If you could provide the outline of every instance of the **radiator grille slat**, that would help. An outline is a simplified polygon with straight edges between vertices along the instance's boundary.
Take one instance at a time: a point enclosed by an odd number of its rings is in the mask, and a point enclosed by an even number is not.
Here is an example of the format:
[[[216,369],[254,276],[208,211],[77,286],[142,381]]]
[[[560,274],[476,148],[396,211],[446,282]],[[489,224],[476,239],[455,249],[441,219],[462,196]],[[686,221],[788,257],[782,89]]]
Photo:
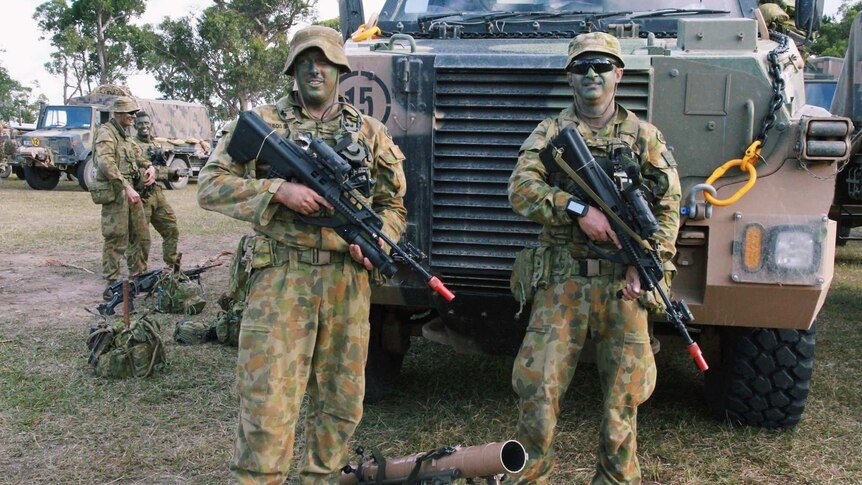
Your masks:
[[[524,246],[535,244],[540,227],[512,212],[507,195],[508,178],[516,163],[520,146],[540,121],[557,113],[571,104],[573,94],[564,74],[557,71],[528,70],[502,73],[495,70],[442,69],[437,73],[435,91],[433,210],[430,254],[432,269],[437,272],[454,288],[482,288],[508,291],[508,277],[515,254]],[[617,92],[617,101],[645,121],[649,119],[649,95],[651,80],[649,71],[626,70]]]

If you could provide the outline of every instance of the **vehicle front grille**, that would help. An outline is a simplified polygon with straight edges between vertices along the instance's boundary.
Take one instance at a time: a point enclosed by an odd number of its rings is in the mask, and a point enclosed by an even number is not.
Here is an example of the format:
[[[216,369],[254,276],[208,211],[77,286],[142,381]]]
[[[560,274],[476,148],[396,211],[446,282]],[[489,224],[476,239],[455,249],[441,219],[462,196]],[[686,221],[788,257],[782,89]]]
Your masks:
[[[62,164],[66,164],[69,156],[74,154],[71,146],[71,142],[69,138],[61,137],[49,137],[47,140],[47,145],[53,152],[56,157],[55,163]]]
[[[508,289],[511,266],[517,251],[527,245],[535,245],[540,226],[513,213],[507,197],[508,179],[517,161],[519,148],[540,121],[559,112],[572,103],[573,94],[564,74],[556,70],[528,70],[518,71],[441,69],[437,73],[433,162],[433,220],[431,236],[431,265],[452,287]],[[650,72],[626,70],[616,96],[619,102],[645,120],[649,119]]]

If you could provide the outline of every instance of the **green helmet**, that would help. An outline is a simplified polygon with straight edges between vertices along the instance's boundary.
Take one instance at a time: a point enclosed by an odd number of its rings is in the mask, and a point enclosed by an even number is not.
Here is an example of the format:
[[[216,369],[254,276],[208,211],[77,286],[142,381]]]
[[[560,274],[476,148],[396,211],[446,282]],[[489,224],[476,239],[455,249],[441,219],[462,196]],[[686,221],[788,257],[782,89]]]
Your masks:
[[[111,111],[118,113],[135,113],[141,110],[140,108],[135,100],[129,97],[122,96],[115,99],[111,107]]]
[[[319,48],[331,63],[338,66],[341,73],[346,73],[351,71],[343,47],[343,41],[339,33],[332,28],[316,25],[312,25],[297,32],[290,41],[288,57],[283,72],[288,75],[293,75],[293,65],[296,59],[302,52],[311,48]]]
[[[568,49],[568,56],[566,66],[567,71],[573,60],[584,54],[593,53],[599,53],[607,55],[613,58],[619,63],[620,67],[624,67],[624,63],[621,57],[622,56],[621,47],[618,39],[610,34],[602,32],[593,32],[577,35],[570,43]]]

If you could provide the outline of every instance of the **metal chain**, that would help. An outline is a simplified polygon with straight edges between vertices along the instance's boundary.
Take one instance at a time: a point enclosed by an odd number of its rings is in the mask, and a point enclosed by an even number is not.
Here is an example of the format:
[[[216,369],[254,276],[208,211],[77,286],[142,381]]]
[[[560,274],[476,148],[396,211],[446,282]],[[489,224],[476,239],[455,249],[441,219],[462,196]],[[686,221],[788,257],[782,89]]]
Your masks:
[[[838,174],[844,170],[849,164],[850,158],[842,161],[837,164],[835,172],[827,176],[821,176],[814,173],[810,170],[807,163],[803,160],[799,160],[799,164],[800,168],[807,172],[811,176],[818,180],[824,181],[829,180],[836,178]]]
[[[767,114],[763,118],[760,131],[755,140],[761,141],[761,147],[765,146],[768,134],[768,130],[772,128],[776,120],[776,114],[782,107],[784,100],[784,94],[785,82],[781,74],[781,67],[778,61],[779,55],[788,51],[790,38],[783,34],[774,31],[770,31],[770,38],[776,41],[779,45],[767,54],[767,59],[769,64],[768,71],[772,79],[772,96]]]

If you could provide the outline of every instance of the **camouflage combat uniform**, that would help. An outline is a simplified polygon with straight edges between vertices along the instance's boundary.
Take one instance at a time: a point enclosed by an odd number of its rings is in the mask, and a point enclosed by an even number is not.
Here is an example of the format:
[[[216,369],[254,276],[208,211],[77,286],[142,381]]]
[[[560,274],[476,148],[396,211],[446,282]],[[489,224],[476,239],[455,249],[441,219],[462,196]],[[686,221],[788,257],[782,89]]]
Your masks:
[[[305,421],[305,447],[300,466],[301,483],[336,483],[340,470],[348,461],[346,445],[361,418],[369,329],[370,292],[368,271],[349,256],[347,245],[333,230],[301,222],[294,211],[271,202],[283,179],[262,179],[268,172],[265,162],[235,163],[225,151],[233,135],[233,125],[229,125],[200,175],[198,183],[198,199],[201,206],[253,224],[256,236],[248,239],[244,253],[250,273],[248,294],[240,331],[237,368],[240,414],[236,448],[231,467],[240,483],[281,483],[285,480],[293,451],[295,427],[303,394],[309,392]],[[405,225],[406,211],[403,204],[406,182],[402,167],[403,156],[381,123],[362,114],[342,100],[340,116],[329,122],[320,122],[307,115],[294,93],[273,104],[254,109],[277,132],[294,140],[307,133],[334,145],[334,138],[346,135],[365,143],[370,155],[366,160],[376,184],[369,203],[384,221],[383,232],[397,241]]]
[[[151,191],[147,197],[142,197],[143,208],[147,220],[163,238],[162,247],[163,260],[167,266],[174,266],[178,261],[178,255],[177,251],[179,236],[176,213],[168,202],[159,182],[169,181],[170,173],[170,167],[156,166],[156,181],[153,185]],[[149,158],[148,151],[149,147],[158,147],[151,135],[143,138],[139,135],[134,140],[140,150],[140,157]],[[148,229],[141,243],[142,255],[138,256],[144,261],[148,261],[151,245],[150,233]]]
[[[102,205],[101,227],[104,240],[102,262],[104,277],[110,282],[120,278],[120,260],[126,254],[129,273],[146,272],[147,262],[142,258],[141,241],[148,230],[142,203],[131,204],[124,190],[128,185],[134,187],[135,179],[142,170],[150,166],[150,162],[140,157],[138,148],[130,136],[114,119],[101,125],[96,135],[95,147],[97,170],[96,181],[110,183],[116,195],[114,201]]]
[[[607,126],[595,133],[578,118],[573,105],[539,124],[522,146],[518,163],[510,178],[509,197],[515,211],[544,226],[540,238],[540,251],[546,259],[543,285],[536,289],[528,329],[514,365],[512,382],[519,399],[520,414],[517,437],[527,449],[530,459],[524,472],[516,478],[515,483],[547,484],[553,467],[553,438],[562,399],[573,377],[587,334],[596,341],[598,367],[604,406],[594,483],[639,483],[640,473],[636,452],[636,408],[652,394],[656,379],[656,370],[648,332],[647,311],[636,301],[625,301],[615,296],[625,285],[626,266],[602,260],[587,273],[583,261],[600,257],[586,247],[586,237],[564,208],[575,190],[573,182],[552,180],[537,153],[563,128],[574,124],[599,162],[607,159],[612,148],[626,145],[632,148],[635,161],[640,164],[644,183],[655,196],[652,207],[660,228],[655,237],[667,272],[672,270],[671,258],[675,252],[674,244],[679,224],[679,206],[681,191],[675,163],[659,131],[620,106]],[[616,249],[609,243],[599,245],[612,252]]]

